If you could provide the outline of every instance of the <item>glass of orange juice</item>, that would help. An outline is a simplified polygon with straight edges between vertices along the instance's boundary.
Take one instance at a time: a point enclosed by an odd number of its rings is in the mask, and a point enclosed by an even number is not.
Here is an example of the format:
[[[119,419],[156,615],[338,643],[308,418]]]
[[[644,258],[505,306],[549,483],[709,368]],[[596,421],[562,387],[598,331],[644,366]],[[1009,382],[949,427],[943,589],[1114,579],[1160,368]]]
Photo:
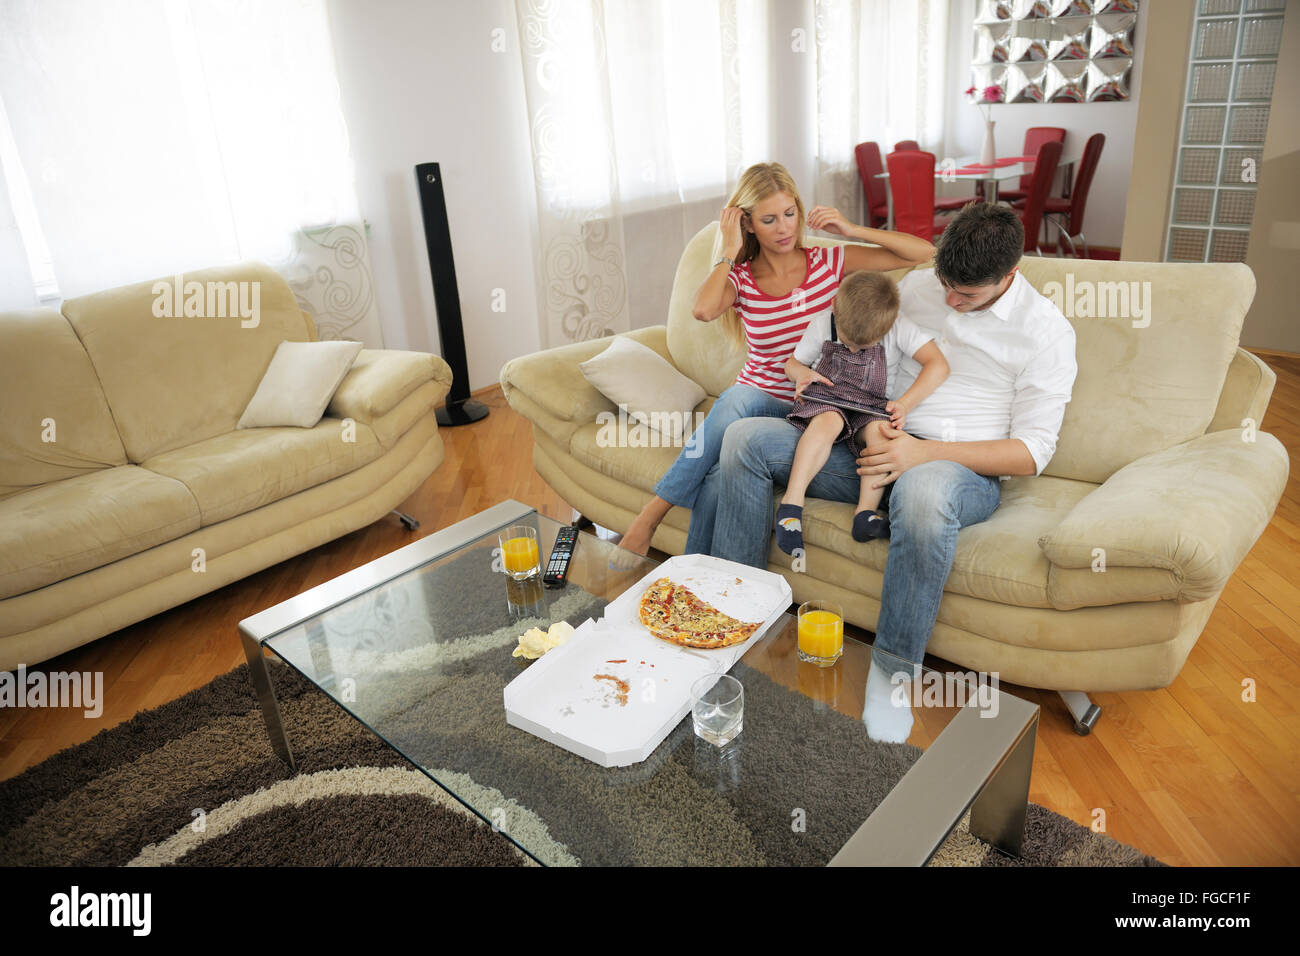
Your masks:
[[[800,606],[798,612],[798,659],[824,667],[832,666],[840,658],[843,648],[843,617],[841,608],[837,603],[826,601],[809,601]]]
[[[540,573],[540,557],[536,528],[524,525],[517,525],[506,528],[498,534],[502,559],[506,573],[516,581],[526,580],[534,577]]]

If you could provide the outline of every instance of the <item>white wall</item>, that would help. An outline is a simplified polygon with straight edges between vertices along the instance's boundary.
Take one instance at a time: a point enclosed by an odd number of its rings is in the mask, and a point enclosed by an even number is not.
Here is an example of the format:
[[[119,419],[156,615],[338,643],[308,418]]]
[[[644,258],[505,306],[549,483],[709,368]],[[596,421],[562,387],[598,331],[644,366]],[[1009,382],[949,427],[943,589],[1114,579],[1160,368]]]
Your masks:
[[[1258,178],[1258,190],[1246,263],[1254,270],[1258,289],[1242,330],[1242,343],[1253,347],[1300,353],[1300,323],[1296,319],[1295,298],[1296,291],[1295,266],[1300,260],[1300,112],[1293,92],[1300,88],[1300,11],[1293,2],[1285,18],[1268,126]]]
[[[435,311],[412,166],[425,161],[441,162],[466,335],[471,389],[492,385],[506,360],[540,349],[535,236],[536,199],[514,6],[511,0],[370,0],[327,0],[344,113],[348,126],[361,210],[371,224],[370,247],[384,338],[389,347],[439,351]],[[768,0],[771,35],[769,88],[773,118],[771,158],[787,165],[807,200],[813,194],[816,103],[813,0]],[[651,261],[648,249],[681,248],[697,230],[715,218],[726,197],[720,196],[679,209],[628,215],[623,222],[628,263]],[[664,323],[673,279],[672,268],[635,270],[627,277],[631,326]],[[491,312],[492,289],[506,289],[507,312]],[[493,29],[504,30],[505,51],[492,51]],[[804,30],[802,53],[791,49],[794,29]]]
[[[1119,247],[1121,243],[1138,110],[1147,3],[1140,4],[1135,39],[1135,62],[1131,77],[1129,101],[1074,104],[1005,104],[992,107],[998,156],[1020,155],[1025,131],[1030,126],[1060,126],[1067,130],[1063,156],[1080,158],[1089,135],[1100,132],[1107,138],[1085,211],[1084,231],[1090,245]],[[971,85],[970,64],[974,48],[974,20],[976,0],[953,0],[949,23],[949,57],[952,92],[946,116],[946,134],[941,156],[978,155],[983,141],[984,127],[982,109],[968,103],[961,92]],[[957,185],[949,185],[941,191],[946,195],[963,195]]]
[[[767,91],[771,110],[771,161],[779,162],[787,168],[799,189],[806,210],[811,207],[816,182],[817,102],[814,6],[812,0],[771,0],[768,10],[769,36],[769,82]],[[797,38],[794,30],[803,30]]]
[[[360,206],[371,226],[370,251],[385,342],[389,347],[440,352],[434,303],[413,166],[430,160],[441,164],[464,324],[471,390],[494,384],[505,361],[540,348],[532,232],[536,206],[514,6],[509,0],[428,3],[417,0],[327,0],[343,110],[348,127]],[[505,313],[492,312],[493,289],[505,289]],[[504,52],[493,52],[493,30],[503,30]]]
[[[370,242],[376,298],[388,346],[440,352],[413,166],[437,160],[442,166],[468,352],[471,390],[492,385],[506,360],[540,349],[535,236],[536,201],[514,5],[510,0],[369,0],[327,0],[344,114],[348,125],[361,209],[371,225]],[[1000,152],[1019,151],[1026,126],[1058,124],[1069,129],[1066,151],[1080,153],[1088,133],[1102,131],[1108,139],[1089,204],[1086,232],[1093,245],[1120,245],[1137,102],[995,107]],[[813,0],[770,0],[769,93],[773,120],[771,158],[787,165],[808,200],[813,193],[816,105]],[[984,131],[979,110],[962,102],[973,45],[974,0],[953,0],[949,31],[951,96],[944,156],[978,153]],[[628,217],[628,262],[638,261],[640,244],[683,243],[697,229],[715,217],[719,200],[693,205],[655,227]],[[663,273],[628,276],[633,326],[663,322],[673,276]],[[1143,20],[1140,14],[1133,91],[1139,90]],[[492,312],[493,289],[505,289],[506,312]],[[805,53],[791,49],[794,29],[804,29]],[[500,29],[505,50],[493,52],[493,31]]]

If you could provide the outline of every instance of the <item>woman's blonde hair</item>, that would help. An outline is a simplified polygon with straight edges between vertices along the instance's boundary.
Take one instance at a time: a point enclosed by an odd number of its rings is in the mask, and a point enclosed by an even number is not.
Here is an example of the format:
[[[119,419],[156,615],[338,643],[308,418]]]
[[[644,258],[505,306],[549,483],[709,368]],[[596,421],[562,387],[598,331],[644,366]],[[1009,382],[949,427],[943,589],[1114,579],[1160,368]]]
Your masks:
[[[794,180],[784,166],[778,163],[759,163],[745,170],[726,206],[741,208],[746,216],[751,216],[756,204],[778,193],[784,192],[793,198],[797,211],[798,221],[794,247],[802,250],[805,219],[805,212]],[[735,309],[731,307],[721,317],[722,328],[729,340],[742,351],[747,350],[747,341],[743,325]],[[735,260],[737,265],[752,260],[759,252],[758,240],[752,232],[745,231],[742,221],[743,248]],[[719,229],[711,260],[716,262],[722,251],[723,236]]]

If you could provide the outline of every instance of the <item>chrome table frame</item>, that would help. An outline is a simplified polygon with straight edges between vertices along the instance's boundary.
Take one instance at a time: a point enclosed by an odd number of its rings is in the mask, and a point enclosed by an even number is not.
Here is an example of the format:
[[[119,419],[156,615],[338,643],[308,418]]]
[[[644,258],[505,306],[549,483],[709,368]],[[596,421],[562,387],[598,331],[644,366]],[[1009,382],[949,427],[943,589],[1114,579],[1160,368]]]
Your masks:
[[[876,865],[917,867],[928,863],[969,808],[971,834],[1016,857],[1022,849],[1039,706],[999,691],[996,717],[983,716],[974,700],[959,710],[943,731],[830,862],[832,866]],[[264,644],[269,639],[398,576],[445,555],[475,539],[534,513],[536,509],[509,499],[241,621],[238,628],[274,753],[292,770],[297,769],[280,714],[265,656]]]

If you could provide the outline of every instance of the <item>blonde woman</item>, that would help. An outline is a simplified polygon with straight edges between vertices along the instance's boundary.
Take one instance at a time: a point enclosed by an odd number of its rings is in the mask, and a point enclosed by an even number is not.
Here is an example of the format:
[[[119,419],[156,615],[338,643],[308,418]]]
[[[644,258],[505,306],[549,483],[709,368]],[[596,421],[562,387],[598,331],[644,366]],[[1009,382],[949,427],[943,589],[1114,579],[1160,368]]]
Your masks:
[[[919,264],[932,258],[934,246],[919,237],[853,225],[835,208],[818,206],[807,212],[807,227],[875,244],[824,248],[803,245],[805,211],[792,178],[782,164],[768,163],[748,167],[720,216],[720,238],[712,269],[695,296],[693,315],[704,323],[723,317],[724,328],[735,343],[747,349],[747,358],[733,385],[724,390],[690,442],[655,487],[655,496],[633,521],[620,545],[639,554],[647,554],[654,532],[674,504],[693,509],[685,553],[709,553],[716,499],[698,494],[716,468],[727,426],[748,417],[784,417],[792,410],[795,384],[786,376],[784,366],[812,319],[829,311],[843,274],[859,270],[882,271]],[[815,373],[816,380],[833,384]]]

